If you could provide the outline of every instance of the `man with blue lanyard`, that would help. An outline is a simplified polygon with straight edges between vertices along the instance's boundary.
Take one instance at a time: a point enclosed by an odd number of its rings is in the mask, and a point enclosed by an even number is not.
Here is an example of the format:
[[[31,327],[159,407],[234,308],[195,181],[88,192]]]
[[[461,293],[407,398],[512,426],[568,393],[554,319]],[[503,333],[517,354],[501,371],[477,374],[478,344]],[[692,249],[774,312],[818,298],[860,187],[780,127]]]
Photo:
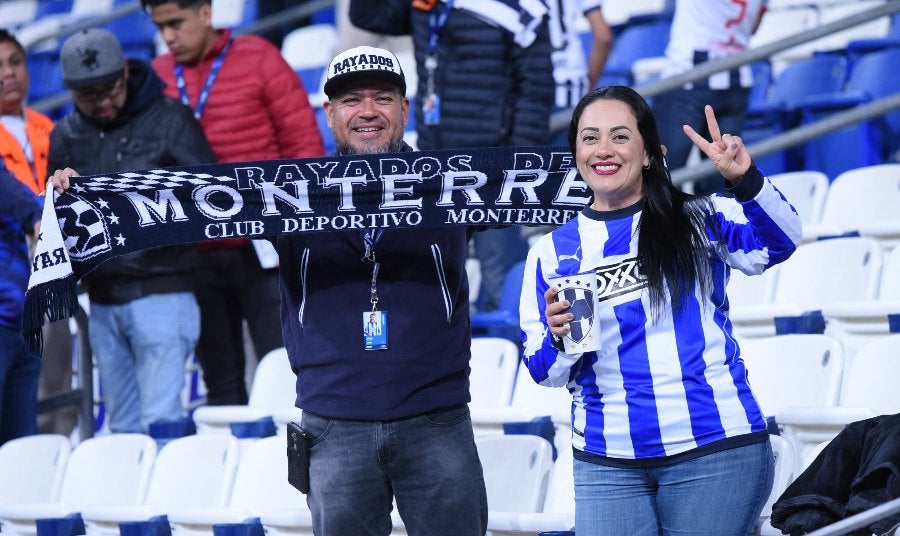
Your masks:
[[[192,108],[218,160],[224,162],[314,157],[321,156],[324,148],[313,110],[300,80],[273,44],[255,35],[234,36],[229,30],[213,28],[211,0],[142,0],[142,5],[150,14],[169,50],[153,59],[153,68],[166,83],[165,93]],[[196,354],[201,365],[210,405],[246,404],[248,400],[245,378],[246,361],[242,324],[246,322],[257,358],[284,345],[279,327],[279,297],[277,263],[268,243],[240,238],[227,238],[199,243],[200,268],[195,291],[201,310],[201,332]]]
[[[468,380],[470,351],[468,292],[465,265],[470,229],[447,226],[429,229],[369,229],[362,231],[284,234],[277,239],[281,270],[283,335],[293,369],[298,375],[296,405],[303,410],[301,426],[309,440],[309,505],[316,535],[389,535],[393,529],[390,514],[394,500],[409,535],[475,536],[485,534],[487,519],[486,493],[467,404],[470,400]],[[367,46],[346,50],[331,61],[324,90],[329,99],[323,105],[340,155],[412,151],[402,138],[409,111],[404,74],[394,53]],[[370,318],[382,328],[378,336],[366,336]]]

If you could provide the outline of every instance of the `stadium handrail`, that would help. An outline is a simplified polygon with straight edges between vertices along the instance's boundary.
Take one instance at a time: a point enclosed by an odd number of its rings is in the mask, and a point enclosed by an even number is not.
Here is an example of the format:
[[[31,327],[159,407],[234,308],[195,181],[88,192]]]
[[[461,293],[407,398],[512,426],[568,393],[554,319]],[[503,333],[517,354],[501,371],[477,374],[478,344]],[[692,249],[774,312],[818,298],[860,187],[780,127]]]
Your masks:
[[[756,159],[801,144],[818,137],[863,121],[884,115],[900,108],[900,93],[898,93],[863,104],[848,110],[842,111],[802,126],[787,131],[752,144],[747,145],[747,151]],[[717,173],[713,164],[709,160],[704,160],[693,166],[676,169],[671,172],[672,179],[675,184],[680,184],[696,180]]]
[[[634,88],[646,99],[679,88],[685,84],[711,75],[718,72],[728,70],[766,58],[777,52],[883,17],[888,16],[900,11],[900,0],[891,0],[884,4],[789,36],[756,48],[750,48],[738,54],[705,62],[686,72],[663,79],[653,81]]]
[[[242,28],[235,30],[234,35],[249,33],[261,33],[300,19],[308,17],[319,11],[334,5],[335,0],[312,0],[298,6],[286,9],[263,18]],[[98,26],[142,9],[139,0],[128,4],[123,4],[100,16],[92,17],[64,26],[58,30],[43,36],[26,46],[29,51],[36,45],[54,39],[65,37],[83,29]],[[71,95],[67,90],[36,101],[29,104],[32,108],[45,113],[68,104],[71,100]]]
[[[892,500],[839,521],[809,533],[807,536],[836,536],[850,534],[853,530],[866,527],[875,521],[886,518],[895,514],[900,513],[900,498],[896,498]],[[894,532],[890,531],[885,534],[891,534]]]
[[[793,47],[900,11],[900,0],[891,0],[884,4],[817,27],[788,36],[759,47],[749,49],[729,57],[711,60],[678,75],[636,86],[635,90],[648,98],[679,88],[686,83],[705,78],[717,72],[728,70],[766,58],[776,53]],[[881,115],[900,108],[900,96],[895,95],[867,103],[867,104],[791,130],[749,146],[748,150],[756,157],[764,156],[788,148],[859,122]],[[680,184],[711,175],[716,171],[708,161],[696,165],[677,169],[672,172],[673,183]],[[571,118],[572,109],[556,111],[550,119],[550,134],[566,129]]]
[[[788,36],[759,47],[748,49],[732,56],[707,61],[689,70],[674,76],[640,85],[635,88],[646,99],[678,88],[687,83],[704,78],[721,71],[730,70],[768,57],[773,54],[793,47],[891,14],[900,11],[900,0],[892,0],[884,4],[823,25]],[[572,109],[557,111],[551,119],[551,132],[567,127]]]

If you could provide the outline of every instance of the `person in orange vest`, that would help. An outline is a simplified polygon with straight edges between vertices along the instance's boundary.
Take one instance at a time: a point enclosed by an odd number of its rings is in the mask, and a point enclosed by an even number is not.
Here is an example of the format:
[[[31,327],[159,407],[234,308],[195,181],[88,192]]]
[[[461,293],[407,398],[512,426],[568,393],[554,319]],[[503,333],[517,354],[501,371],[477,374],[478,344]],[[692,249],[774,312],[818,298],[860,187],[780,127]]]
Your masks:
[[[0,29],[0,77],[3,81],[3,88],[0,94],[0,154],[7,169],[36,194],[44,190],[47,174],[47,161],[49,150],[49,135],[54,125],[52,120],[43,114],[23,104],[29,89],[29,76],[26,66],[26,54],[24,49],[15,37],[5,29]]]

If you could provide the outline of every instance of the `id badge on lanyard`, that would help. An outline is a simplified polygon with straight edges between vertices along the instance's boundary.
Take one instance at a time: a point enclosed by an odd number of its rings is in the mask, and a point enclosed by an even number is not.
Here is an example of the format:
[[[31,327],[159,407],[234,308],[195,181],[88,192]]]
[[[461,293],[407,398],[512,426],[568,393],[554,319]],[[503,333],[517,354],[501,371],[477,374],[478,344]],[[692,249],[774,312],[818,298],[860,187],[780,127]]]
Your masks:
[[[370,297],[371,308],[362,313],[363,345],[365,350],[388,350],[388,319],[387,312],[378,308],[377,278],[380,267],[380,263],[375,260],[375,246],[381,238],[383,231],[379,229],[373,233],[368,230],[362,232],[365,249],[365,254],[362,260],[372,266]]]

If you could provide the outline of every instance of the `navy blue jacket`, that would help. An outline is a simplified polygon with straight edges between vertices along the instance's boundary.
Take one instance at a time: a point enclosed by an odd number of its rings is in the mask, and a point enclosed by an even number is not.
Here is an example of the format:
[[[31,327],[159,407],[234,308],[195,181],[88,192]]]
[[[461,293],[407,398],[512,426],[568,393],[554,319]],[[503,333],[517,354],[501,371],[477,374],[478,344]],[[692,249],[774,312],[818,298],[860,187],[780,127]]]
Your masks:
[[[34,224],[41,218],[42,202],[22,183],[7,170],[0,158],[0,326],[10,329],[17,330],[21,328],[24,303],[24,295],[30,272],[30,263],[25,235],[33,232]]]
[[[276,244],[279,254],[283,337],[294,372],[298,374],[296,405],[305,411],[334,419],[385,420],[420,415],[435,409],[469,402],[470,323],[468,305],[468,284],[465,268],[471,228],[446,227],[430,229],[386,229],[374,249],[380,268],[377,279],[378,309],[387,312],[388,350],[364,350],[363,321],[371,307],[370,300],[372,265],[362,261],[365,249],[360,232],[279,234]]]
[[[454,9],[449,15],[439,41],[436,93],[441,96],[441,122],[437,125],[425,125],[422,114],[422,100],[426,92],[427,71],[424,66],[429,43],[429,12],[413,8],[411,0],[351,0],[350,19],[356,26],[378,33],[396,35],[412,34],[414,44],[418,77],[417,99],[413,111],[416,124],[418,149],[425,150],[470,147],[545,145],[548,141],[549,119],[554,99],[555,83],[552,72],[551,47],[546,23],[541,25],[535,41],[525,49],[516,44],[511,33],[460,9]],[[443,9],[443,3],[437,2],[435,9]]]

